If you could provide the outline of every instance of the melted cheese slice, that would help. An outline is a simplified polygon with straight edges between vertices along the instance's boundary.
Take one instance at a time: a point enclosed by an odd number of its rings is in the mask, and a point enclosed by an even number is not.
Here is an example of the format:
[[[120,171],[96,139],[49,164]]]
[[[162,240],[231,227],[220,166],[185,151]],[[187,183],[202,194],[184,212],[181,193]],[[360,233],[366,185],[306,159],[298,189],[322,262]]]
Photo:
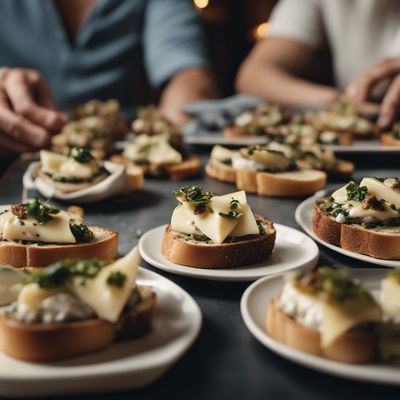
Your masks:
[[[20,292],[17,300],[18,304],[18,308],[20,308],[29,313],[36,314],[40,308],[42,302],[47,298],[55,295],[59,293],[66,292],[65,288],[48,289],[44,289],[40,287],[37,283],[30,283],[23,286]]]
[[[334,200],[336,202],[342,204],[346,202],[347,202],[347,189],[346,191],[347,183],[346,185],[338,189],[334,192],[333,192],[331,196]]]
[[[221,196],[214,196],[210,201],[209,205],[213,212],[207,210],[200,214],[196,215],[191,204],[186,202],[181,205],[176,207],[173,213],[171,221],[171,226],[174,231],[190,234],[195,234],[202,233],[208,237],[215,243],[221,244],[229,235],[234,236],[242,236],[260,233],[254,216],[250,208],[247,203],[246,195],[244,191],[237,192]],[[220,213],[227,214],[231,211],[231,203],[232,199],[238,200],[240,205],[234,210],[242,212],[242,216],[238,219],[233,219],[219,215]]]
[[[352,328],[364,322],[378,322],[381,318],[381,311],[378,305],[362,298],[355,300],[350,300],[339,307],[339,306],[325,302],[324,305],[324,317],[321,329],[321,346],[326,347],[332,344],[333,342]]]
[[[400,207],[400,190],[395,189],[391,188],[378,180],[373,178],[367,178],[362,179],[360,186],[366,186],[368,189],[368,193],[375,195],[378,200],[383,199],[389,203],[393,203],[396,207]]]
[[[71,231],[70,224],[71,214],[61,210],[58,214],[52,215],[52,219],[43,224],[39,224],[34,218],[28,218],[21,220],[9,210],[7,212],[0,215],[0,234],[3,239],[14,241],[22,240],[27,241],[50,243],[76,243],[76,240]]]
[[[88,279],[83,286],[79,279],[75,279],[71,289],[74,294],[93,309],[99,317],[112,322],[117,321],[132,292],[132,290],[135,286],[140,257],[136,246],[133,250],[124,257],[105,267],[92,279]],[[120,272],[126,276],[123,287],[119,288],[106,282],[112,272]]]
[[[44,150],[43,149],[40,153],[41,164],[43,172],[48,173],[55,177],[60,177],[84,179],[90,179],[95,175],[99,168],[98,164],[94,159],[88,163],[78,163],[75,159],[62,155]]]
[[[389,317],[394,319],[398,319],[400,315],[400,285],[398,280],[394,277],[387,277],[381,281],[381,305],[385,315]]]
[[[177,164],[181,163],[183,159],[181,154],[176,150],[165,140],[160,141],[155,143],[155,145],[150,147],[148,155],[148,162],[156,164]]]
[[[266,168],[277,168],[283,170],[285,170],[289,168],[291,161],[283,153],[279,152],[264,150],[257,150],[255,149],[250,157],[253,160],[257,163],[262,164]]]

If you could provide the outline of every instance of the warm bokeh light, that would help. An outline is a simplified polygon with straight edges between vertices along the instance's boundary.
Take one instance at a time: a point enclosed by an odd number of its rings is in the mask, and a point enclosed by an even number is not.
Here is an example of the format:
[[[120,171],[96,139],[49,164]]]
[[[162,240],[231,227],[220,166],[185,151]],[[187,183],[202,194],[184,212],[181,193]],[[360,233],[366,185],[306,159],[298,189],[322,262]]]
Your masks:
[[[206,8],[209,4],[209,0],[193,0],[194,5],[198,8],[201,9],[202,9]]]
[[[266,34],[268,29],[268,24],[269,23],[265,22],[260,24],[254,29],[254,35],[255,39],[259,39],[263,37],[265,37]]]

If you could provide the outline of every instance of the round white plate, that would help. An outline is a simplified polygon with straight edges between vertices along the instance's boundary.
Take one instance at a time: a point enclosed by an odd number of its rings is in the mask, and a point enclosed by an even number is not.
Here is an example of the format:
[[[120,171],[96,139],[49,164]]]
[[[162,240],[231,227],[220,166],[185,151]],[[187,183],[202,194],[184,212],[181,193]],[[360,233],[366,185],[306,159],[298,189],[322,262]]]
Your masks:
[[[195,340],[200,330],[202,318],[200,309],[191,296],[173,282],[151,271],[141,268],[138,279],[139,284],[152,286],[157,295],[157,304],[154,317],[152,332],[141,339],[131,341],[116,343],[104,350],[83,356],[76,357],[53,363],[37,364],[19,361],[0,353],[0,396],[27,397],[36,397],[76,393],[101,392],[132,389],[150,384],[166,372],[187,350]]]
[[[388,363],[378,362],[362,365],[346,364],[305,353],[291,348],[275,340],[268,335],[265,330],[267,312],[268,308],[268,301],[280,293],[283,285],[283,280],[281,276],[265,277],[255,282],[247,288],[242,297],[241,302],[241,313],[245,324],[253,336],[265,346],[274,352],[292,361],[307,367],[323,372],[334,375],[341,376],[351,379],[373,382],[400,385],[400,365],[395,363]],[[384,277],[386,272],[382,270],[364,269],[352,270],[355,277],[359,279],[372,291],[375,296],[379,296],[379,288],[380,280]]]
[[[327,196],[327,192],[323,190],[316,193],[299,204],[295,212],[295,217],[296,221],[308,235],[312,237],[316,241],[337,252],[353,258],[378,265],[394,268],[400,266],[400,261],[392,260],[384,260],[353,252],[327,242],[319,238],[314,232],[312,228],[312,213],[315,203],[317,200]]]
[[[161,253],[161,245],[166,225],[157,227],[149,231],[142,236],[138,244],[139,251],[143,259],[155,267],[171,273],[203,279],[226,281],[252,281],[264,276],[282,272],[298,268],[312,267],[316,265],[319,253],[317,245],[308,237],[298,230],[279,224],[274,224],[277,232],[275,247],[271,257],[264,262],[250,266],[227,269],[210,269],[196,268],[179,265],[171,262]]]

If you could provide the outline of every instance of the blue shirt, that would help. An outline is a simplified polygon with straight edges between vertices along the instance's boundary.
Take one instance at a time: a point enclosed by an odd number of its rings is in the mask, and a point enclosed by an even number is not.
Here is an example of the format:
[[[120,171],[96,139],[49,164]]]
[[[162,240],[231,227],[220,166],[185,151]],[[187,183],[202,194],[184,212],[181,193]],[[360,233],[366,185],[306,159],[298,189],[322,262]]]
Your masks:
[[[177,72],[189,67],[207,66],[207,60],[203,34],[198,14],[190,0],[98,0],[87,19],[83,24],[73,43],[70,42],[55,5],[52,0],[0,0],[0,66],[31,68],[38,70],[46,79],[59,106],[64,109],[92,98],[107,99],[117,97],[126,108],[132,105],[134,80],[137,75],[138,56],[143,47],[144,61],[149,80],[154,88],[158,88]]]

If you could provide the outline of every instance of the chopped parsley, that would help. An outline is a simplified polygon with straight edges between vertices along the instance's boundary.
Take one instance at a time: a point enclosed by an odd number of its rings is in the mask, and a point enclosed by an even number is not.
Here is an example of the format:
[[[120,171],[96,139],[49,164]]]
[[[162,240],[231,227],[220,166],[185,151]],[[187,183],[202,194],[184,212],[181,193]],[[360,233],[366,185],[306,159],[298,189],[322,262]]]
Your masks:
[[[294,278],[294,283],[299,289],[316,294],[322,298],[337,304],[342,304],[347,300],[363,298],[370,301],[374,301],[369,291],[358,282],[351,277],[347,270],[343,269],[337,269],[327,266],[320,266],[317,270],[311,271],[303,271],[296,274]]]
[[[34,270],[30,273],[30,277],[27,283],[37,283],[42,289],[52,289],[63,285],[67,279],[74,277],[78,277],[82,278],[82,284],[86,278],[94,278],[104,266],[104,262],[96,259],[86,260],[76,260],[68,259],[53,263],[47,267]]]
[[[124,286],[126,279],[126,275],[122,273],[119,271],[112,271],[109,275],[106,282],[107,282],[107,284],[114,286],[118,288],[122,288]]]
[[[41,224],[43,224],[51,219],[53,214],[54,215],[58,214],[60,211],[59,209],[55,208],[47,203],[42,201],[37,198],[27,203],[22,204],[26,212],[29,217],[33,218]]]
[[[240,218],[243,214],[242,212],[233,210],[227,213],[219,212],[219,215],[223,217],[231,219],[235,219],[235,220]]]
[[[94,235],[92,231],[84,224],[70,224],[70,228],[73,235],[77,241],[78,242],[83,243],[87,243],[92,241],[94,237]]]
[[[364,200],[364,199],[368,193],[368,188],[365,186],[359,186],[356,182],[352,181],[346,186],[347,195],[347,199],[350,200],[360,201]]]
[[[75,147],[71,149],[71,153],[70,153],[72,158],[79,163],[84,164],[91,162],[94,158],[94,157],[88,149],[83,147]]]
[[[192,204],[194,209],[194,214],[201,214],[207,210],[213,213],[213,211],[209,205],[210,199],[216,194],[211,192],[205,191],[199,186],[191,186],[193,187],[184,186],[178,191],[173,192],[173,196],[177,198],[180,203],[187,202]]]

